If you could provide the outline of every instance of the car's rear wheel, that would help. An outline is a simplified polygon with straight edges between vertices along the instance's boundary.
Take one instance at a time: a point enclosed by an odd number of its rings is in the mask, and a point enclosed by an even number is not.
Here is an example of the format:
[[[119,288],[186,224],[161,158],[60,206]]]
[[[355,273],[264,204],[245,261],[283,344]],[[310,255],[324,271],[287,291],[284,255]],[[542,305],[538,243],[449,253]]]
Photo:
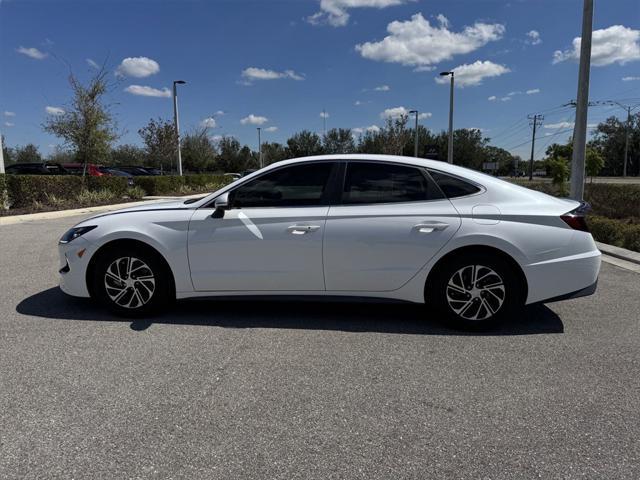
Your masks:
[[[519,276],[510,263],[501,257],[475,254],[462,254],[449,260],[436,271],[433,280],[428,284],[426,296],[450,325],[469,329],[481,329],[496,325],[509,317],[523,302],[523,290]]]
[[[115,313],[125,316],[142,316],[154,313],[167,304],[173,296],[170,274],[165,264],[159,259],[157,255],[147,249],[136,247],[110,249],[100,255],[93,270],[93,285],[92,292],[97,299]]]

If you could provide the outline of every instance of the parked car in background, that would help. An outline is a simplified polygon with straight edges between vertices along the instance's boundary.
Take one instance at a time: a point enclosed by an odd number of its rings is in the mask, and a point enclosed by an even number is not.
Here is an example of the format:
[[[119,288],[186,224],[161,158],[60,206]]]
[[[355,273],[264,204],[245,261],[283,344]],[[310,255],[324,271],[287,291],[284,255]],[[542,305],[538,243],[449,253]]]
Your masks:
[[[61,165],[56,163],[46,162],[42,163],[17,163],[6,166],[5,171],[8,174],[31,175],[52,175],[50,174],[62,175],[70,173]]]
[[[139,166],[119,166],[112,167],[116,169],[130,174],[134,176],[151,176],[160,175],[160,171],[154,168],[145,167]]]
[[[78,175],[83,175],[83,173],[90,176],[101,176],[106,175],[99,169],[102,168],[98,165],[90,163],[86,163],[86,173],[85,170],[85,165],[82,163],[66,163],[62,165],[69,174]]]
[[[86,219],[64,234],[59,242],[61,289],[71,295],[96,298],[119,314],[140,315],[160,310],[170,299],[209,296],[252,295],[299,295],[377,297],[427,304],[424,314],[445,318],[458,325],[476,327],[514,318],[523,305],[589,295],[595,292],[601,256],[586,225],[584,203],[556,198],[465,168],[442,162],[409,157],[362,155],[330,155],[289,160],[270,165],[203,198],[133,207]]]
[[[99,167],[100,172],[104,175],[111,176],[126,177],[128,182],[129,187],[134,185],[134,176],[130,173],[114,168],[108,167]]]
[[[242,178],[243,175],[239,173],[224,173],[224,177],[227,177],[232,179],[232,181],[234,181],[240,178]]]

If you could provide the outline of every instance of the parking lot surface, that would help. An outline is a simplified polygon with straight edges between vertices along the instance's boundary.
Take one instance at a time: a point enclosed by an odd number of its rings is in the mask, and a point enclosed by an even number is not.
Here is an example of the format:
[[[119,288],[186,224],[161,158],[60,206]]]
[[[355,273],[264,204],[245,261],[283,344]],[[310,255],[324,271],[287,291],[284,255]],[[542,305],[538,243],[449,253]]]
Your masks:
[[[57,238],[81,218],[62,218],[0,227],[0,478],[395,479],[640,478],[640,274],[604,263],[595,296],[530,308],[495,332],[468,335],[442,327],[424,306],[400,304],[189,300],[155,319],[131,321],[113,317],[88,301],[67,297],[57,289]]]

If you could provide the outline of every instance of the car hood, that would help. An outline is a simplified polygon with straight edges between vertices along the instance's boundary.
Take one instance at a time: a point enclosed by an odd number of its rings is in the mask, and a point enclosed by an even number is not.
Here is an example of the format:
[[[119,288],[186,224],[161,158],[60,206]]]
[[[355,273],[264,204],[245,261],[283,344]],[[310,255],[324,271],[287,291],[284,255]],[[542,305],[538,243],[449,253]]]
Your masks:
[[[166,210],[188,209],[193,207],[193,205],[184,203],[184,200],[180,200],[176,201],[170,201],[156,202],[150,201],[145,203],[130,207],[102,213],[91,217],[83,222],[97,218],[114,215],[149,211]]]

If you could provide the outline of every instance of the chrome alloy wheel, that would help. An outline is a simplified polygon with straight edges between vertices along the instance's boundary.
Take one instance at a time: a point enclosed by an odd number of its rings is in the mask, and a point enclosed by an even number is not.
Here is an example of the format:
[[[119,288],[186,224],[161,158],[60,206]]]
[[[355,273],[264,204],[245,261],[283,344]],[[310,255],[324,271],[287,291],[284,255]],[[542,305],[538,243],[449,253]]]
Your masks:
[[[480,265],[468,265],[455,272],[448,281],[446,292],[448,305],[457,315],[467,320],[485,320],[496,314],[505,301],[506,293],[503,279],[495,271],[488,267]]]
[[[153,296],[155,289],[155,278],[152,270],[146,263],[139,259],[134,257],[121,257],[112,262],[107,269],[104,278],[104,283],[107,294],[112,301],[120,307],[132,309],[138,308],[146,304]]]

